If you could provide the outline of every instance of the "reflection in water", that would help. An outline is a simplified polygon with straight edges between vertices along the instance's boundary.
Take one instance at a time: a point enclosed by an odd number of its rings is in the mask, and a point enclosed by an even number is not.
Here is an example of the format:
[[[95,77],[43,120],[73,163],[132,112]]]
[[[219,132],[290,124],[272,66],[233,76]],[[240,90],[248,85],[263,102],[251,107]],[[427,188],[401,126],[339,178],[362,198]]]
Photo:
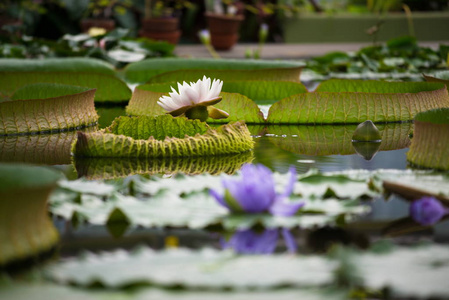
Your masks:
[[[279,232],[280,230],[286,246],[289,252],[294,253],[297,249],[295,239],[288,229],[284,229],[279,230],[277,229],[268,229],[261,232],[257,232],[254,230],[249,229],[236,231],[228,241],[222,238],[221,244],[224,249],[231,248],[236,252],[242,254],[270,254],[274,253],[277,247],[279,236]]]
[[[287,171],[290,165],[294,165],[299,173],[303,173],[312,168],[317,168],[321,171],[338,171],[348,169],[357,169],[361,168],[371,170],[382,168],[388,168],[405,169],[407,165],[405,154],[410,143],[409,134],[412,129],[413,123],[391,123],[378,125],[383,141],[379,144],[374,143],[353,145],[352,136],[357,125],[341,125],[309,126],[301,125],[293,126],[277,125],[267,126],[265,135],[256,139],[255,151],[255,162],[263,163],[272,169],[283,173]]]
[[[357,125],[337,125],[305,126],[301,125],[295,126],[288,126],[274,125],[268,127],[267,131],[274,136],[269,138],[274,144],[281,148],[294,153],[306,155],[334,155],[338,154],[343,155],[355,154],[356,152],[352,144],[352,137]],[[412,129],[412,123],[390,123],[377,125],[383,140],[378,151],[383,151],[399,149],[408,147],[410,143],[409,134]]]
[[[74,158],[73,162],[77,171],[79,177],[85,177],[89,179],[107,179],[124,177],[136,174],[159,174],[184,173],[190,175],[205,173],[216,174],[224,173],[231,174],[235,173],[244,163],[250,163],[253,159],[253,152],[250,151],[238,154],[231,155],[200,157],[164,158],[139,158]]]
[[[18,135],[14,136],[0,136],[0,161],[7,162],[23,162],[37,164],[55,165],[71,163],[71,145],[76,136],[76,131],[69,131],[65,132],[48,134]],[[78,131],[89,132],[97,130],[97,126],[94,126]]]

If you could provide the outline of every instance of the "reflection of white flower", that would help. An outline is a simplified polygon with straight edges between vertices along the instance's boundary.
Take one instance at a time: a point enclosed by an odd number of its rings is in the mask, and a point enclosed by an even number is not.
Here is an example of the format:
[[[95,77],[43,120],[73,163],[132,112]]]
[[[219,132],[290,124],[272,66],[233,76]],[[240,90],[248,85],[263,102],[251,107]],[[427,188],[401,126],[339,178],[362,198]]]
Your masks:
[[[218,118],[225,118],[229,116],[227,113],[211,107],[208,112],[207,107],[217,103],[221,101],[220,93],[223,85],[222,81],[218,79],[214,79],[211,84],[211,79],[204,77],[196,82],[192,82],[189,84],[185,82],[182,84],[178,83],[178,92],[172,86],[172,92],[169,93],[169,96],[163,96],[159,98],[158,104],[172,115],[177,116],[184,114],[189,118],[205,121],[207,117]],[[196,114],[201,114],[201,117],[200,117]]]

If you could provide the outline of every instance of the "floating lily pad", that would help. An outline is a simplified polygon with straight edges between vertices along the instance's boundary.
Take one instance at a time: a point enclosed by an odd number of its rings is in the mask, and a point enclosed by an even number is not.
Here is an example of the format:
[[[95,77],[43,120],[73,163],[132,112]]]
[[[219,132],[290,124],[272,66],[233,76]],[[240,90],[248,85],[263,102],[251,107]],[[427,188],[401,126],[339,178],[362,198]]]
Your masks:
[[[24,59],[0,59],[0,98],[10,97],[18,89],[26,85],[37,83],[54,83],[79,86],[98,89],[95,96],[95,101],[99,102],[110,101],[125,101],[129,100],[131,96],[131,92],[127,85],[117,77],[113,68],[111,65],[99,60],[86,58],[72,58],[68,59],[59,58],[55,59],[34,60]]]
[[[302,197],[294,196],[290,201],[304,201],[305,205],[296,216],[288,217],[276,217],[266,213],[258,214],[232,214],[217,203],[213,197],[208,194],[208,188],[221,189],[221,178],[217,176],[206,175],[190,176],[179,176],[172,178],[159,179],[155,178],[149,180],[139,177],[132,178],[132,186],[133,194],[140,195],[138,198],[117,193],[118,190],[130,190],[119,186],[95,188],[98,183],[90,183],[79,180],[68,188],[63,183],[62,188],[52,195],[50,209],[52,213],[70,220],[75,216],[92,224],[103,225],[109,222],[125,222],[133,226],[156,227],[204,228],[212,226],[218,226],[228,230],[246,229],[254,226],[261,225],[267,228],[294,227],[308,228],[325,225],[335,224],[337,220],[342,218],[348,220],[352,217],[366,213],[369,209],[353,199],[374,194],[369,189],[367,181],[353,180],[340,176],[319,178],[317,174],[309,174],[304,177],[304,182],[300,182],[295,185],[295,194],[300,190]],[[276,181],[287,181],[288,177],[276,175]],[[98,195],[98,191],[107,191],[107,194]],[[106,202],[103,197],[107,196]]]
[[[239,76],[239,71],[250,70],[258,70],[254,73],[260,80],[266,69],[278,69],[275,71],[278,77],[283,73],[288,74],[287,76],[294,76],[293,81],[299,81],[299,75],[300,69],[303,65],[302,63],[283,61],[244,60],[222,59],[194,59],[172,58],[160,58],[156,59],[151,59],[129,64],[125,69],[125,78],[129,81],[143,83],[147,82],[153,77],[159,74],[179,70],[203,70],[211,71],[220,70],[226,70],[225,74],[232,80],[232,76]],[[171,78],[165,81],[177,81]],[[249,80],[245,76],[240,79]],[[184,79],[184,76],[180,81],[193,79]],[[206,74],[202,71],[201,77]],[[269,76],[270,71],[268,71],[266,76]]]
[[[78,58],[75,57],[71,58],[57,58],[35,59],[0,59],[0,72],[79,72],[96,73],[108,75],[116,75],[114,67],[110,64],[102,60],[91,58]]]
[[[48,277],[58,282],[67,284],[71,283],[82,286],[88,286],[94,282],[98,282],[107,287],[112,288],[122,287],[136,283],[144,283],[159,286],[168,286],[179,285],[186,288],[221,289],[227,288],[236,289],[267,289],[285,286],[304,287],[323,286],[330,285],[333,281],[332,273],[337,265],[323,257],[310,255],[293,257],[289,255],[263,256],[238,256],[229,251],[219,251],[211,249],[204,249],[200,251],[195,251],[184,249],[173,249],[160,252],[156,252],[148,248],[143,248],[131,254],[123,250],[98,255],[91,253],[86,254],[83,259],[71,259],[56,265],[50,266],[47,270]]]
[[[253,141],[246,126],[239,122],[222,126],[216,129],[211,129],[204,123],[194,120],[189,120],[185,118],[174,118],[169,114],[156,117],[139,116],[134,118],[126,117],[121,117],[109,127],[102,131],[91,133],[78,132],[78,139],[73,145],[72,152],[79,157],[150,157],[154,158],[165,157],[186,157],[233,154],[245,152],[253,148]]]
[[[56,182],[63,177],[57,172],[46,168],[13,164],[1,164],[0,165],[0,210],[1,214],[0,223],[0,235],[1,239],[0,248],[0,267],[14,261],[22,260],[49,250],[56,245],[58,238],[57,231],[48,217],[47,206],[47,199],[51,191],[56,187]]]
[[[98,117],[94,105],[94,100],[95,90],[76,86],[71,86],[56,84],[41,83],[24,86],[13,95],[11,101],[0,102],[0,116],[2,116],[2,124],[0,128],[0,135],[5,135],[40,132],[50,132],[78,128],[91,125],[97,123]]]
[[[449,71],[441,71],[434,74],[434,76],[424,75],[423,76],[427,82],[436,82],[445,84],[448,89],[449,89]]]
[[[240,154],[222,156],[170,158],[162,159],[114,158],[74,158],[74,164],[79,177],[85,177],[89,179],[107,179],[124,177],[129,175],[138,174],[163,174],[184,173],[190,175],[203,174],[201,173],[218,174],[222,173],[233,174],[245,163],[249,163],[253,160],[253,156],[252,152],[238,153]]]
[[[423,299],[438,298],[447,298],[449,295],[449,287],[446,282],[446,275],[449,271],[449,249],[445,246],[434,245],[411,248],[398,247],[387,253],[374,254],[372,253],[360,254],[353,256],[354,262],[363,279],[363,284],[366,288],[378,290],[385,288],[389,288],[392,294],[400,298],[419,298]]]
[[[449,107],[449,98],[447,90],[442,84],[417,82],[392,82],[349,80],[330,80],[321,84],[314,92],[297,94],[275,103],[270,109],[267,123],[300,124],[360,123],[369,120],[376,122],[393,122],[411,120],[420,112],[436,108]]]
[[[207,122],[225,123],[242,120],[249,124],[255,123],[258,124],[265,123],[262,113],[256,103],[262,104],[271,103],[294,94],[308,92],[301,83],[283,82],[253,81],[242,82],[226,81],[223,86],[221,96],[223,97],[222,101],[214,106],[229,113],[230,118],[216,120],[209,118]],[[171,91],[171,86],[177,88],[176,83],[164,83],[160,84],[149,84],[138,86],[135,90],[126,110],[129,115],[146,115],[153,116],[167,113],[157,103],[160,97]]]
[[[408,161],[417,166],[427,168],[432,168],[444,170],[449,170],[449,108],[433,110],[418,114],[415,119],[415,128],[410,150],[407,154]]]
[[[32,299],[54,299],[75,300],[79,299],[88,300],[103,300],[107,299],[122,300],[156,299],[161,300],[205,300],[209,299],[220,300],[237,300],[241,299],[250,300],[269,300],[273,299],[282,300],[289,300],[296,298],[310,300],[319,300],[323,299],[334,300],[342,300],[347,299],[347,293],[343,290],[319,288],[304,289],[306,288],[297,289],[293,288],[289,289],[272,290],[250,291],[212,291],[190,290],[174,290],[161,288],[147,287],[138,289],[131,292],[127,291],[97,289],[93,290],[59,285],[53,283],[45,282],[31,283],[27,284],[22,282],[5,286],[0,289],[0,299],[28,300]]]
[[[268,132],[276,137],[268,137],[272,143],[285,150],[295,153],[306,155],[348,155],[355,154],[357,150],[352,143],[352,136],[357,125],[333,125],[311,126],[297,126],[275,125],[270,125],[266,128]],[[404,123],[398,123],[378,124],[377,126],[380,132],[382,141],[379,147],[378,151],[386,151],[407,148],[410,144],[410,140],[409,135],[414,125],[408,121]],[[282,135],[286,136],[285,139]]]
[[[274,69],[252,70],[212,70],[208,69],[188,70],[182,70],[169,72],[157,75],[151,78],[147,83],[158,83],[184,81],[196,81],[204,76],[220,79],[224,81],[234,80],[245,81],[270,81],[279,82],[277,81],[286,82],[299,82],[301,67],[294,68],[280,68]]]

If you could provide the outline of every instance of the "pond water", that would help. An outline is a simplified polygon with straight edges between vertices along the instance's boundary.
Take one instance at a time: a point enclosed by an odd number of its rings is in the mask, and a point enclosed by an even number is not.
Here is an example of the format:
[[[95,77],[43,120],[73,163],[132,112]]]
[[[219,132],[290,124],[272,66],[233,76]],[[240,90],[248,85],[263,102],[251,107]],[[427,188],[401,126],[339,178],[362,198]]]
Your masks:
[[[380,124],[378,126],[383,136],[382,143],[352,143],[351,137],[356,125],[299,126],[248,126],[256,143],[253,152],[234,157],[227,163],[234,163],[233,169],[237,170],[245,162],[260,163],[279,173],[286,173],[292,165],[300,175],[315,169],[324,172],[336,172],[361,169],[366,170],[392,169],[405,170],[409,168],[406,157],[410,140],[409,136],[413,129],[413,123]],[[295,229],[291,231],[300,253],[323,253],[334,243],[354,246],[361,249],[365,249],[375,242],[385,238],[397,244],[412,245],[422,241],[444,243],[449,242],[449,220],[443,221],[431,228],[402,226],[401,220],[406,219],[409,213],[409,203],[395,195],[386,200],[381,197],[365,202],[372,210],[340,227],[330,226],[305,229]],[[73,257],[85,250],[97,251],[121,248],[131,249],[143,244],[155,249],[161,249],[171,247],[186,247],[196,249],[204,247],[224,248],[223,239],[230,234],[219,230],[181,229],[170,228],[162,229],[152,229],[125,225],[113,226],[92,225],[87,223],[74,223],[54,216],[53,221],[61,236],[59,252],[61,257]],[[140,173],[154,173],[153,170],[142,171],[141,166],[149,163],[136,160],[121,161],[117,160],[87,160],[73,159],[70,155],[70,144],[74,137],[73,131],[60,134],[0,137],[0,161],[24,162],[49,165],[61,170],[72,180],[84,175],[87,179],[102,179],[102,170],[113,164],[121,165],[122,169],[116,168],[118,177],[125,177],[140,167]],[[125,115],[124,107],[99,107],[98,112],[100,116],[99,127],[103,128],[109,125],[116,116]],[[192,167],[196,164],[224,164],[218,158],[188,161]],[[276,245],[276,252],[285,252],[289,244],[283,240],[279,240]],[[176,173],[176,168],[166,168],[164,173]]]

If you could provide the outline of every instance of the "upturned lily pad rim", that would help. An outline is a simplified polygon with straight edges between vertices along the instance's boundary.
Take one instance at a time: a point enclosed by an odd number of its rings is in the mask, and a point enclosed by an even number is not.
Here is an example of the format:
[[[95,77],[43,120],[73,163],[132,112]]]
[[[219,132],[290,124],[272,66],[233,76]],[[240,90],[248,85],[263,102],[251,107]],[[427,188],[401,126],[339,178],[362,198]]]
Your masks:
[[[441,108],[439,109],[434,109],[419,113],[415,116],[415,121],[432,123],[433,124],[449,124],[449,108]]]
[[[38,100],[46,100],[57,99],[66,96],[75,96],[83,94],[87,92],[94,91],[98,90],[95,88],[91,88],[78,86],[81,88],[83,88],[86,90],[76,93],[72,94],[68,94],[54,97],[38,98],[30,99],[12,99],[11,101],[16,102],[18,101],[25,102],[33,101]],[[24,88],[25,88],[31,85],[35,85],[36,84],[30,84],[30,85],[26,85],[18,89],[18,90]],[[11,102],[10,101],[6,101],[9,102]],[[13,96],[14,98],[14,93]],[[39,82],[38,84],[40,84]]]
[[[19,101],[36,100],[40,100],[53,99],[62,97],[67,96],[75,96],[92,90],[96,91],[96,88],[92,88],[80,86],[63,84],[55,83],[48,83],[42,82],[44,83],[34,83],[22,86],[15,91],[11,98],[11,101]],[[20,98],[16,98],[19,91],[19,94],[28,89],[32,89],[36,87],[47,88],[64,88],[67,90],[60,94],[60,95],[48,97],[31,98],[31,97]]]

